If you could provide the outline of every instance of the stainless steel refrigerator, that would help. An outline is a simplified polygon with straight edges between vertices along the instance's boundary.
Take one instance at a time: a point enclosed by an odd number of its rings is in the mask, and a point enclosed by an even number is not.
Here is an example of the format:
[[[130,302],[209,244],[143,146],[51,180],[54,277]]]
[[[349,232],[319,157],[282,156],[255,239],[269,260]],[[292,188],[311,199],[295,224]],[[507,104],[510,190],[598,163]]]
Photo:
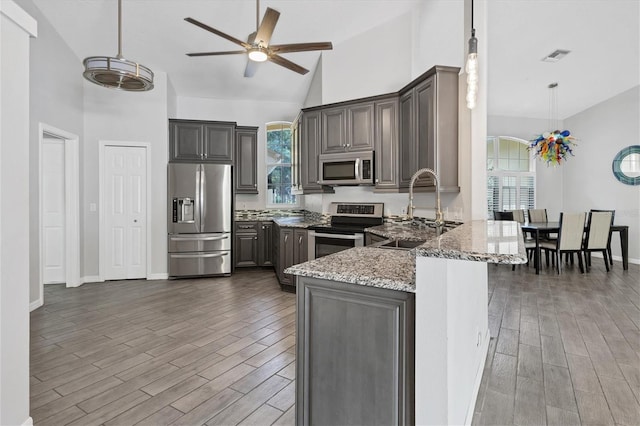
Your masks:
[[[168,163],[168,264],[170,277],[218,275],[230,275],[232,266],[232,165],[175,163]]]

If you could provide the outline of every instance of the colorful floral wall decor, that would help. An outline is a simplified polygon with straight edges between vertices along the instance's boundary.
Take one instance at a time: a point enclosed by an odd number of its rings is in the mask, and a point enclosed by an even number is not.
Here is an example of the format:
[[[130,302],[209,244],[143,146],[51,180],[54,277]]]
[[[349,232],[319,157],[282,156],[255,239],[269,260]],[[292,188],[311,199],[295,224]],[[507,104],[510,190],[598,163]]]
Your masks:
[[[571,134],[569,130],[560,131],[559,129],[551,132],[546,132],[538,136],[537,138],[530,141],[529,150],[534,152],[534,156],[538,157],[549,165],[561,165],[563,161],[567,160],[568,155],[574,156],[572,149],[573,146],[576,146],[575,139]]]

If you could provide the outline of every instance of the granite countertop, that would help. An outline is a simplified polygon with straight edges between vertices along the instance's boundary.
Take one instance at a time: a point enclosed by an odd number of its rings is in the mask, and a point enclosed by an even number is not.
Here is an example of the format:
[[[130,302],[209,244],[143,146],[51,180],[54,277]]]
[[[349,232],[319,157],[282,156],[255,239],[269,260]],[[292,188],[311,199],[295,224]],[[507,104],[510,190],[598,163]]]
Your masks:
[[[287,268],[285,273],[367,286],[410,292],[415,292],[415,255],[411,251],[365,247],[356,247]]]
[[[385,238],[406,241],[425,241],[435,237],[436,233],[435,228],[410,222],[390,222],[374,227],[366,228],[365,231]]]
[[[492,221],[479,220],[470,222],[457,228],[445,233],[439,237],[428,240],[422,245],[415,248],[416,256],[431,257],[465,260],[504,264],[522,264],[528,262],[521,229],[519,223],[514,221]]]
[[[323,224],[329,221],[329,217],[316,212],[304,210],[237,210],[235,213],[235,222],[262,221],[272,221],[283,227],[287,227],[306,228],[314,225]]]
[[[430,257],[507,264],[519,264],[528,262],[520,227],[517,222],[503,221],[472,221],[447,232],[439,237],[433,236],[423,244],[411,250],[401,250],[385,248],[357,247],[287,268],[284,273],[342,282],[409,292],[415,292],[415,256]],[[368,229],[381,236],[398,239],[408,231],[404,228],[412,225],[387,224]],[[423,232],[434,231],[429,228]]]

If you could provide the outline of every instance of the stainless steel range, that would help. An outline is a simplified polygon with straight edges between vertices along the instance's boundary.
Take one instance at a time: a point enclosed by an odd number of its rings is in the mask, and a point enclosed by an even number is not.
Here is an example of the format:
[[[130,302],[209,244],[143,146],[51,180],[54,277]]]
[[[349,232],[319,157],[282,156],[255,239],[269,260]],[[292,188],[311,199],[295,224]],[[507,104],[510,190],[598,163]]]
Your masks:
[[[332,202],[329,207],[331,218],[330,224],[313,226],[309,227],[308,240],[308,256],[310,260],[351,248],[364,245],[364,229],[370,227],[383,224],[383,203],[362,203]]]

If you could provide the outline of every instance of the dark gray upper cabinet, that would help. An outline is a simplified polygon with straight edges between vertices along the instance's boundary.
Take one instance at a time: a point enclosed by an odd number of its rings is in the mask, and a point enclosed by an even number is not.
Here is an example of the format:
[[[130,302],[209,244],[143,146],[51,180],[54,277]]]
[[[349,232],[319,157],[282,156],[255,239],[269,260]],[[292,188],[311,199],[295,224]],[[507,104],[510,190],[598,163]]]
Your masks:
[[[375,143],[374,147],[375,151],[375,189],[381,191],[388,189],[392,190],[398,187],[399,154],[398,123],[398,99],[396,95],[385,100],[375,101],[375,128],[374,139]]]
[[[191,160],[202,161],[204,151],[203,142],[203,127],[202,123],[186,122],[169,121],[170,135],[170,160]]]
[[[257,137],[258,127],[251,127],[237,126],[235,141],[236,139],[235,156],[236,160],[235,175],[235,185],[236,193],[253,194],[258,194],[257,171]]]
[[[192,161],[228,164],[233,163],[234,134],[236,123],[232,122],[222,122],[187,120],[169,120],[169,139],[170,161]]]
[[[430,167],[439,174],[441,190],[447,192],[459,192],[458,181],[458,76],[459,68],[436,66],[425,73],[400,92],[400,171],[399,188],[408,188],[412,175],[420,168]],[[423,186],[422,190],[434,190],[432,183],[426,180],[417,183],[416,187]]]
[[[321,122],[322,120],[322,140],[321,153],[324,154],[348,151],[369,151],[373,149],[374,145],[374,102],[366,102],[332,108],[322,109]]]
[[[411,293],[297,276],[296,388],[296,425],[415,425],[414,379],[415,353],[414,333],[415,311],[415,296]]]
[[[302,117],[302,112],[300,112],[294,121],[291,126],[291,139],[292,143],[291,148],[291,154],[292,170],[291,175],[292,183],[291,188],[294,193],[298,194],[302,191],[300,166],[301,156],[300,149],[301,145],[300,132],[300,124]]]
[[[348,106],[347,109],[347,149],[350,151],[369,151],[374,149],[374,102],[367,102]]]
[[[233,161],[234,135],[235,123],[217,123],[213,124],[204,124],[204,158],[210,162],[229,163]]]
[[[318,157],[320,152],[321,136],[321,111],[316,110],[314,111],[304,111],[299,126],[300,170],[300,186],[305,194],[312,193],[333,192],[333,188],[326,186],[319,185],[319,166]]]
[[[322,139],[321,153],[343,152],[347,149],[346,124],[347,119],[346,110],[343,106],[339,108],[331,108],[321,111],[322,134],[321,141]]]

